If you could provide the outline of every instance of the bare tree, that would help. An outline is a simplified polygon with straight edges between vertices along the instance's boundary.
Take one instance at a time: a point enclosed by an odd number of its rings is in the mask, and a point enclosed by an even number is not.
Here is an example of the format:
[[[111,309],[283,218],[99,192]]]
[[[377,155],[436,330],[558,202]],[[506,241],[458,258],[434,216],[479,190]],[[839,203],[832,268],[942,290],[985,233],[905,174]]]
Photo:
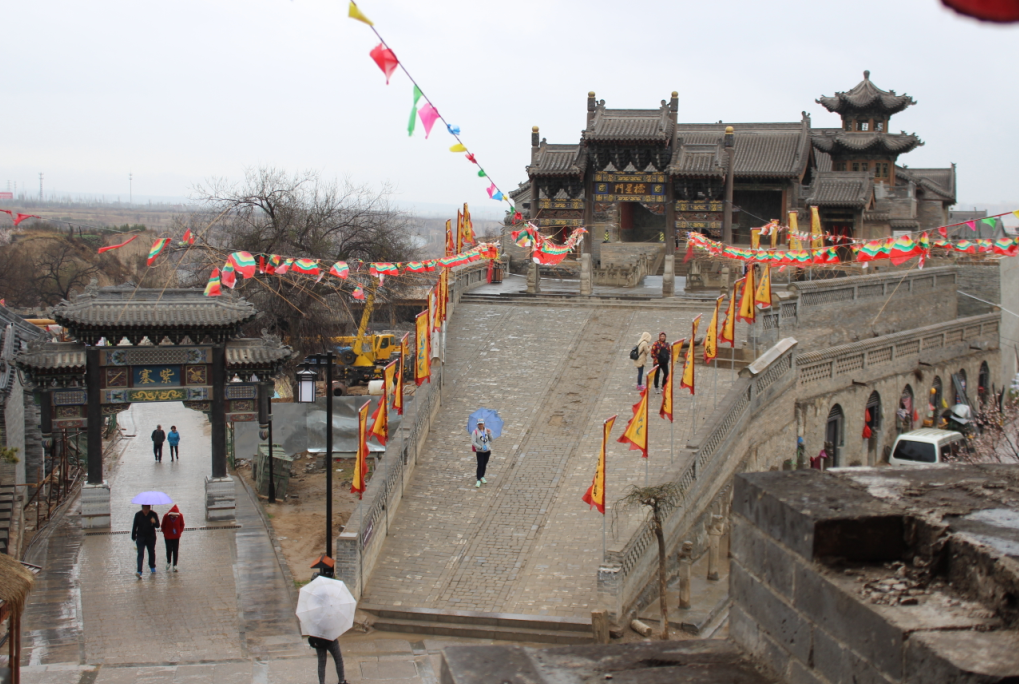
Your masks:
[[[305,353],[326,347],[328,338],[347,331],[354,316],[349,307],[349,297],[335,296],[341,292],[349,293],[357,286],[370,286],[363,268],[358,274],[358,262],[405,261],[415,257],[405,218],[390,205],[387,187],[378,190],[344,181],[340,184],[322,182],[315,173],[295,174],[265,167],[248,171],[243,182],[236,186],[215,180],[195,189],[204,211],[178,217],[178,232],[190,227],[199,239],[181,261],[181,270],[193,272],[195,283],[203,282],[213,267],[221,267],[228,253],[244,250],[255,255],[279,255],[322,259],[321,268],[328,269],[334,261],[350,261],[351,278],[344,282],[328,276],[316,283],[311,279],[256,275],[253,279],[238,281],[237,287],[263,314],[253,325],[292,340],[302,340]],[[391,299],[403,284],[404,277],[387,279],[379,299]]]
[[[999,398],[991,397],[989,401],[981,406],[981,411],[976,422],[977,431],[968,443],[968,448],[959,451],[947,460],[978,463],[1019,463],[1019,399],[1006,394]]]
[[[667,482],[659,485],[644,487],[632,486],[624,497],[617,501],[613,509],[614,522],[617,514],[644,508],[648,508],[644,523],[651,526],[657,540],[661,622],[661,640],[669,639],[668,615],[666,550],[663,527],[663,520],[668,511],[679,504],[682,494],[676,483]]]

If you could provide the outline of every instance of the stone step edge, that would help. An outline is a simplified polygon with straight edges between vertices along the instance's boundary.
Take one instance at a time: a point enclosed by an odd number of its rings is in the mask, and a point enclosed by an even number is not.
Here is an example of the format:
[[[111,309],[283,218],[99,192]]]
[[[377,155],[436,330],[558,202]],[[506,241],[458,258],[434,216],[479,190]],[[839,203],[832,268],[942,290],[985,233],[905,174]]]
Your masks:
[[[483,639],[537,643],[562,644],[593,644],[593,635],[589,632],[571,631],[477,624],[471,624],[390,618],[378,618],[371,624],[374,629],[380,631],[438,636]]]
[[[515,629],[556,630],[566,632],[581,632],[587,634],[593,633],[590,619],[520,614],[492,613],[469,611],[451,611],[436,609],[360,604],[358,608],[379,618],[404,621],[415,621],[496,627],[509,627]]]

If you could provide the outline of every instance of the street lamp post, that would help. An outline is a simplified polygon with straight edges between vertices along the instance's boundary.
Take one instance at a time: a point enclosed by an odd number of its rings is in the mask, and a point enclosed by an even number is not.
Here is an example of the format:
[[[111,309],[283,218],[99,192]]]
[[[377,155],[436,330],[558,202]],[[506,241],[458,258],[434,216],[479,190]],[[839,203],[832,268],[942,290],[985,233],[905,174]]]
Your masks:
[[[315,383],[319,375],[310,367],[325,365],[326,397],[325,463],[326,467],[326,549],[325,556],[332,558],[332,482],[333,476],[332,457],[333,395],[332,376],[334,353],[327,352],[308,356],[302,362],[302,368],[297,374],[297,402],[302,403],[314,403],[316,398]],[[329,577],[333,576],[332,568],[322,569],[321,574]]]
[[[272,383],[266,382],[259,382],[259,410],[258,415],[260,426],[260,438],[268,440],[269,450],[269,458],[268,462],[269,470],[268,503],[276,503],[276,496],[274,478],[274,454],[272,428],[271,406],[272,398]]]

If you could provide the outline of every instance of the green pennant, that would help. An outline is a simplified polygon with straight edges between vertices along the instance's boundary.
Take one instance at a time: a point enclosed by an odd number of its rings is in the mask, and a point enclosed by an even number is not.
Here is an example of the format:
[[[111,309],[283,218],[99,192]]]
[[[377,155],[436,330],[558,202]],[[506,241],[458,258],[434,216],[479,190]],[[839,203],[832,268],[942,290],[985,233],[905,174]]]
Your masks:
[[[416,84],[413,89],[413,103],[408,124],[408,135],[412,136],[415,130],[418,116],[418,102],[423,94]]]
[[[992,217],[993,218],[985,218],[981,219],[981,222],[991,227],[992,228],[996,228],[997,223],[997,219]]]
[[[478,171],[477,175],[480,177],[486,177],[486,175],[487,175],[483,169],[482,169]]]

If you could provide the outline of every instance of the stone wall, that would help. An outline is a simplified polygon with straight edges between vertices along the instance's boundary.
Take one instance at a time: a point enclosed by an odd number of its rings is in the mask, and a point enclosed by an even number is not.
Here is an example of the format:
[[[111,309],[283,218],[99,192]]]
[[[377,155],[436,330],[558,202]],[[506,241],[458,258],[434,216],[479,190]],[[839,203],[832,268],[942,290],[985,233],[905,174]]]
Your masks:
[[[1002,303],[1001,274],[1001,264],[1009,259],[1004,260],[960,262],[958,268],[959,277],[958,284],[958,308],[960,316],[972,316],[991,312],[995,307],[986,302],[997,304]]]
[[[956,291],[958,274],[952,266],[821,280],[794,282],[788,286],[789,297],[776,297],[776,302],[770,311],[760,313],[758,323],[748,328],[751,343],[757,335],[757,349],[767,348],[783,337],[792,336],[797,339],[802,350],[818,349],[954,319],[958,309]]]
[[[2,464],[2,472],[3,484],[26,484],[26,472],[36,473],[32,470],[26,471],[26,412],[24,391],[19,378],[15,373],[10,393],[4,406],[4,421],[5,447],[17,449],[18,464]],[[32,482],[38,481],[34,476]],[[33,467],[38,468],[37,462]]]

